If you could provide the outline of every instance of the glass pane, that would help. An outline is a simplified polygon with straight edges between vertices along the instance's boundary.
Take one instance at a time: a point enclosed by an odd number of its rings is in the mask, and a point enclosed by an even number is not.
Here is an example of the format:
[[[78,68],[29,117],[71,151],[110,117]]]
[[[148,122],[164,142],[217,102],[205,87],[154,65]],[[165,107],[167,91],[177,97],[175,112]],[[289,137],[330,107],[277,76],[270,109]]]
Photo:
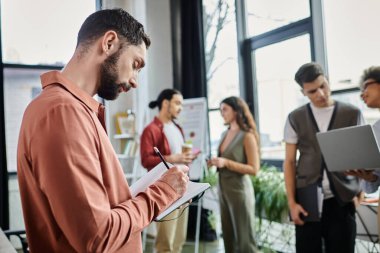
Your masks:
[[[237,55],[238,51],[237,46],[236,18],[235,11],[235,0],[203,0],[204,18],[205,48],[208,91],[208,104],[209,108],[218,108],[221,100],[228,96],[239,96],[239,76]]]
[[[368,108],[364,102],[360,98],[360,92],[358,91],[352,91],[354,92],[349,92],[333,95],[332,96],[334,99],[348,103],[352,104],[358,107],[362,112],[366,123],[370,124],[374,124],[376,121],[380,119],[380,113],[378,109],[374,109]]]
[[[4,70],[4,90],[5,124],[7,159],[7,165],[8,171],[14,172],[17,168],[17,161],[16,163],[18,137],[23,114],[27,106],[35,96],[39,94],[41,90],[40,75],[48,70],[5,69]]]
[[[21,199],[17,177],[17,175],[9,175],[8,178],[8,188],[9,196],[8,194],[9,200],[9,211],[10,229],[13,230],[25,230],[24,220],[23,218],[21,204]],[[17,247],[21,248],[21,244],[19,240],[15,238],[11,238],[11,241],[14,246]]]
[[[309,0],[284,0],[280,1],[276,0],[246,0],[247,19],[247,31],[249,38],[254,36],[295,22],[306,18],[310,16],[310,11]]]
[[[41,91],[40,76],[41,73],[46,72],[46,70],[5,69],[4,70],[4,95],[5,125],[7,160],[7,167],[9,172],[15,172],[17,169],[17,147],[19,132],[23,114],[27,106],[33,98],[37,96]],[[10,228],[15,230],[17,229],[24,230],[24,226],[21,205],[17,176],[14,175],[9,177],[9,202],[10,224]]]
[[[227,128],[224,124],[224,122],[219,110],[214,110],[216,111],[210,111],[209,114],[209,121],[210,133],[211,149],[211,153],[212,155],[216,155],[218,146],[221,136],[221,135]]]
[[[75,49],[77,34],[81,25],[87,16],[96,10],[96,4],[95,0],[67,0],[63,1],[59,0],[32,0],[1,0],[1,23],[3,62],[7,63],[26,64],[41,64],[62,65],[68,61]]]
[[[380,52],[379,47],[380,33],[378,33],[378,11],[380,8],[380,1],[366,0],[335,0],[333,1],[324,1],[324,10],[326,37],[327,56],[329,71],[329,77],[332,89],[337,89],[346,88],[358,85],[358,82],[363,70],[373,65],[379,65]],[[348,25],[347,20],[356,20]]]
[[[259,126],[261,137],[262,158],[267,159],[284,159],[283,130],[288,113],[307,101],[300,91],[300,86],[294,80],[294,74],[301,65],[311,60],[309,34],[291,39],[256,50],[255,56],[256,58],[256,71],[258,87]]]

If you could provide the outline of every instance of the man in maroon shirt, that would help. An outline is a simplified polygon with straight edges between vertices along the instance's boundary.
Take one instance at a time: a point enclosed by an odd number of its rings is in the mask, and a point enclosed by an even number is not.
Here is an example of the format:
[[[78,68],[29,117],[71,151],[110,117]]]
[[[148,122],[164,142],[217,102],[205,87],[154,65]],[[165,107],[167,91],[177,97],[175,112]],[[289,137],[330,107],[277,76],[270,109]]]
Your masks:
[[[141,137],[141,144],[140,149],[142,160],[142,165],[149,170],[161,162],[159,158],[154,151],[152,147],[158,147],[167,161],[174,164],[188,164],[197,157],[191,152],[182,152],[182,146],[185,140],[182,128],[174,121],[178,116],[182,109],[183,98],[181,93],[177,90],[173,89],[164,89],[159,95],[157,100],[150,102],[149,106],[151,109],[158,107],[159,111],[158,115],[144,130]],[[183,245],[186,239],[188,215],[188,210],[178,209],[173,212],[165,218],[167,221],[157,223],[157,233],[155,245],[157,253],[164,253],[168,252],[175,253],[181,253]]]
[[[104,107],[93,99],[94,95],[113,100],[121,93],[137,87],[137,74],[144,66],[146,51],[150,44],[150,40],[145,33],[142,25],[122,9],[98,11],[88,17],[83,24],[78,35],[78,42],[73,56],[62,71],[54,71],[46,73],[41,76],[43,91],[37,98],[30,103],[24,114],[20,132],[17,157],[18,165],[18,177],[24,217],[30,252],[34,253],[47,252],[60,252],[64,253],[85,252],[142,252],[141,232],[155,217],[185,193],[188,179],[186,166],[172,168],[145,191],[132,198],[130,190],[117,157],[104,128]]]

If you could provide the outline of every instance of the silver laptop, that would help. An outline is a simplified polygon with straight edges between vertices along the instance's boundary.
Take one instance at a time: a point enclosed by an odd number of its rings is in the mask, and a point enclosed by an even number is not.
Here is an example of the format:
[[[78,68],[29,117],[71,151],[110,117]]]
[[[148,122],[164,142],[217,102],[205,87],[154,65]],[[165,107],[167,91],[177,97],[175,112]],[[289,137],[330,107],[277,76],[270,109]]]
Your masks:
[[[317,138],[322,153],[329,171],[344,171],[352,169],[376,169],[380,170],[380,153],[378,144],[371,125],[363,125],[361,126],[356,126],[337,129],[322,133],[317,133]]]

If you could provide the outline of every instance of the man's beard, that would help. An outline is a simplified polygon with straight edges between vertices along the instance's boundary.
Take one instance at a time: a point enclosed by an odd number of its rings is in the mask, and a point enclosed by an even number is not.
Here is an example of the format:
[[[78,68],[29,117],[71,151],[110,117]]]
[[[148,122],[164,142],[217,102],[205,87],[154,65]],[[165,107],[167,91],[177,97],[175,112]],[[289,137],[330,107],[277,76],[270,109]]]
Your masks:
[[[177,115],[179,114],[173,113],[172,113],[171,109],[171,105],[169,104],[167,112],[168,112],[168,117],[169,115],[170,120],[174,120],[177,119]]]
[[[121,87],[127,87],[127,91],[131,88],[130,84],[126,83],[117,83],[118,78],[117,65],[118,60],[122,50],[119,49],[117,52],[107,58],[100,67],[100,84],[97,93],[99,96],[107,100],[115,100],[119,95]]]

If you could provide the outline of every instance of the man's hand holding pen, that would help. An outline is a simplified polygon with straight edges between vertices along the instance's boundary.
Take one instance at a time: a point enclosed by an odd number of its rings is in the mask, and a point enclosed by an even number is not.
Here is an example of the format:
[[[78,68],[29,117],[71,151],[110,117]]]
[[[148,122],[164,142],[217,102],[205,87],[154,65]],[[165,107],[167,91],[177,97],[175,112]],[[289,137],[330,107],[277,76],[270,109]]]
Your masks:
[[[189,170],[188,166],[182,165],[176,165],[178,166],[171,167],[168,171],[164,173],[161,179],[167,183],[181,196],[186,192],[187,187],[189,180],[189,178],[187,174]]]
[[[164,164],[167,169],[167,173],[166,171],[160,179],[167,183],[181,196],[186,192],[187,187],[189,180],[188,173],[189,169],[187,166],[183,165],[174,166],[170,168],[164,158],[156,146],[154,149],[155,153],[159,156],[161,160]]]

